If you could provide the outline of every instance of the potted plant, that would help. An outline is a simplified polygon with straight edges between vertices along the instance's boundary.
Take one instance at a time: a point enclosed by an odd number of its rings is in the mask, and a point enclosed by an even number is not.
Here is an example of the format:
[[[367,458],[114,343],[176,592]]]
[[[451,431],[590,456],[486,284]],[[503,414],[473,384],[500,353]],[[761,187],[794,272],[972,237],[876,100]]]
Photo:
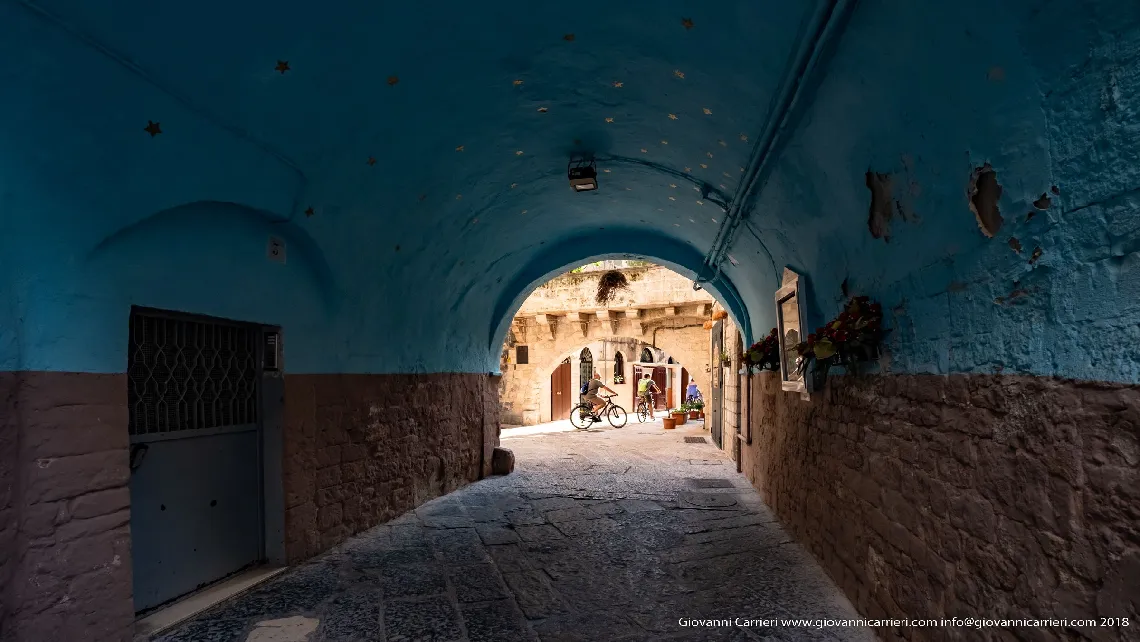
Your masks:
[[[613,382],[615,385],[619,384],[623,384],[625,383],[624,379],[624,375],[618,374],[613,376]]]
[[[672,416],[675,421],[676,425],[683,425],[685,422],[686,412],[679,408],[675,408],[669,411],[670,416]]]
[[[666,414],[662,419],[664,429],[668,430],[675,429],[676,425],[676,421],[672,415]]]
[[[762,340],[755,343],[741,355],[741,361],[747,367],[749,372],[769,370],[778,372],[780,368],[779,359],[779,341],[777,328],[772,328],[769,334]]]
[[[703,401],[699,399],[694,399],[689,402],[690,418],[697,419],[704,419],[703,406]]]
[[[731,366],[731,359],[727,353],[722,351],[720,355],[720,361],[722,366],[727,367]]]
[[[844,366],[851,375],[858,375],[858,367],[861,362],[878,360],[879,346],[887,331],[882,329],[882,311],[880,303],[871,303],[867,296],[851,297],[840,316],[819,329],[796,347],[799,357],[797,371],[803,374],[810,365],[814,365],[816,387],[822,387],[830,368],[835,365]]]

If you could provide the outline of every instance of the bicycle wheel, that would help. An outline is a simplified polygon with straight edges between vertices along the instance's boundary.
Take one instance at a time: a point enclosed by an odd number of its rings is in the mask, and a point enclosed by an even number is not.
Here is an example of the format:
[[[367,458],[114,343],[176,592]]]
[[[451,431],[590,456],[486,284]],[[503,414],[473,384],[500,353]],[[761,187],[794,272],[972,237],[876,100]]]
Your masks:
[[[574,407],[570,412],[569,418],[573,426],[580,430],[588,429],[594,422],[591,416],[592,410],[592,406],[587,403],[581,403]]]
[[[637,407],[637,412],[636,412],[639,422],[643,423],[649,420],[649,414],[645,402],[640,402]]]
[[[606,414],[609,422],[614,428],[621,428],[626,424],[628,419],[626,411],[621,407],[614,404],[608,410]]]

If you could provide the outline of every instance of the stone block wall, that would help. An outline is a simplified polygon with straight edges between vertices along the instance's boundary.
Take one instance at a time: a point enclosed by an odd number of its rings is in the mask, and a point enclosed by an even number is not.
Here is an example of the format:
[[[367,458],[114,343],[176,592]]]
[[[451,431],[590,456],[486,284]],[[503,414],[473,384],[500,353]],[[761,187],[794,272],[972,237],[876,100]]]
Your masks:
[[[1012,632],[941,628],[878,631],[883,640],[1140,640],[1136,619],[1140,602],[1140,387],[1015,376],[979,375],[918,375],[834,377],[809,402],[779,390],[778,374],[764,373],[752,376],[752,443],[743,446],[743,470],[789,530],[813,553],[864,616],[931,618],[951,616],[1080,618],[1130,617],[1134,626],[1126,629],[1090,628],[1074,632],[1022,629]]]
[[[607,307],[613,309],[644,307],[677,303],[712,303],[713,299],[706,291],[693,289],[691,280],[666,268],[658,266],[624,268],[620,270],[630,282],[629,290],[619,291],[615,300],[607,306],[599,306],[595,300],[598,279],[604,272],[567,273],[554,278],[538,287],[524,302],[518,314],[532,314],[553,311],[565,311],[572,310],[589,311]]]
[[[0,374],[0,554],[0,574],[3,590],[0,612],[0,640],[80,640],[96,642],[132,640],[134,621],[130,551],[126,383],[124,375],[39,372]]]
[[[358,375],[288,375],[285,379],[284,471],[286,556],[290,564],[316,555],[348,537],[397,516],[425,502],[479,479],[489,463],[489,450],[498,444],[498,404],[488,403],[488,395],[497,396],[498,382],[484,374]]]

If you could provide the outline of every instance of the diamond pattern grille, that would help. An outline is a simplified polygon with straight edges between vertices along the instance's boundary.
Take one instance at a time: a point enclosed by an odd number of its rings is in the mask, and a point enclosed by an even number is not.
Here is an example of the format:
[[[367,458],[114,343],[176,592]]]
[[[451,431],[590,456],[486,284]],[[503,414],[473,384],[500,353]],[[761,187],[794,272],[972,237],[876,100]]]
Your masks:
[[[257,328],[147,315],[138,312],[131,314],[128,371],[129,434],[140,435],[251,424],[257,422],[257,349],[259,332]]]

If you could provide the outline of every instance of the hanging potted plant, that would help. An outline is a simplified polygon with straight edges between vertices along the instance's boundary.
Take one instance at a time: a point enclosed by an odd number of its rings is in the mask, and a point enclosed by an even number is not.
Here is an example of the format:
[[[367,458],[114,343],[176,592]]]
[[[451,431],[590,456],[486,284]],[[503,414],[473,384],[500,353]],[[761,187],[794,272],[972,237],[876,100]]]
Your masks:
[[[779,371],[780,367],[779,358],[779,338],[777,328],[773,328],[764,339],[755,343],[741,355],[741,361],[747,367],[749,372],[768,371]]]
[[[727,367],[731,367],[731,357],[727,353],[722,351],[720,355],[720,362],[722,366]]]
[[[878,360],[880,344],[887,332],[882,329],[882,311],[880,303],[871,303],[867,296],[852,297],[840,315],[835,319],[808,336],[806,341],[799,344],[796,349],[799,355],[797,372],[803,374],[808,367],[814,367],[816,388],[823,386],[831,366],[843,366],[853,375],[858,375],[859,363]]]

